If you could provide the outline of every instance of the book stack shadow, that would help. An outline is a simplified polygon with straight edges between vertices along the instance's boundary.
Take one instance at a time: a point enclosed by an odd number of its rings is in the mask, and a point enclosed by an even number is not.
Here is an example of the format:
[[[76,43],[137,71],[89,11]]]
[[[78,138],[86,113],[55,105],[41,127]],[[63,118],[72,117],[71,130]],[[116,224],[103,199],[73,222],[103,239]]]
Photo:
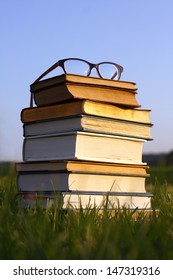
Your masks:
[[[24,139],[23,144],[23,161],[16,164],[18,196],[22,202],[23,207],[34,207],[38,202],[44,207],[51,207],[54,203],[65,209],[70,206],[76,209],[87,207],[101,209],[106,207],[110,209],[118,208],[139,209],[151,209],[151,194],[146,191],[146,179],[149,175],[147,163],[142,162],[143,144],[152,139],[150,132],[152,124],[150,120],[150,110],[141,109],[137,99],[137,89],[135,83],[122,81],[117,81],[66,74],[50,78],[31,84],[31,94],[35,103],[34,107],[24,108],[21,113]]]

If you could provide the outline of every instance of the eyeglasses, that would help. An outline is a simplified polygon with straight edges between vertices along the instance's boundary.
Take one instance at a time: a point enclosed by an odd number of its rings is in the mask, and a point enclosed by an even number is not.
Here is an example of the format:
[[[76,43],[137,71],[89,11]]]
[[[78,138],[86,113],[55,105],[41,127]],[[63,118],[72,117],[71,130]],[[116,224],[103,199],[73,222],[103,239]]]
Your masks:
[[[123,71],[123,67],[115,63],[111,62],[106,62],[96,63],[98,64],[91,63],[83,59],[75,58],[66,58],[68,59],[64,59],[60,60],[54,64],[36,79],[34,83],[39,81],[48,74],[56,68],[61,67],[66,74],[73,74],[85,76],[90,76],[92,69],[95,68],[97,73],[99,77],[104,79],[119,80]]]

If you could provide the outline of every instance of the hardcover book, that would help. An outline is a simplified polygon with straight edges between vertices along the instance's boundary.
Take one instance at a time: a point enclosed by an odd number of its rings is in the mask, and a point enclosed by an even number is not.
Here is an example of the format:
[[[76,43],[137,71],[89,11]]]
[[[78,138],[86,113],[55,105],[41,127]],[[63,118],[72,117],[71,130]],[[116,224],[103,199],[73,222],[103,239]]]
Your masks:
[[[112,192],[124,192],[145,193],[145,180],[147,176],[131,175],[120,174],[92,173],[72,172],[66,171],[62,172],[50,171],[49,172],[36,170],[38,171],[18,172],[17,182],[18,184],[18,190],[23,192],[28,191],[32,192],[34,191],[39,192],[43,192],[74,191],[89,191]]]
[[[147,141],[143,139],[123,137],[105,134],[81,132],[65,133],[53,135],[50,134],[41,136],[30,137],[24,138],[23,151],[23,160],[26,161],[64,160],[66,159],[70,160],[72,159],[92,161],[98,161],[105,162],[142,164],[142,153],[143,143]]]
[[[104,192],[74,191],[71,192],[62,192],[57,194],[45,193],[40,194],[35,192],[21,192],[18,194],[18,198],[22,204],[24,208],[34,208],[38,205],[44,208],[50,208],[54,205],[57,207],[64,209],[70,208],[71,209],[95,209],[96,211],[100,210],[109,209],[111,210],[116,209],[120,209],[124,207],[131,210],[135,209],[142,210],[151,210],[151,199],[152,195],[148,193],[138,193],[118,192],[106,193]]]
[[[48,120],[42,121],[38,121],[30,123],[26,123],[23,127],[24,137],[35,136],[50,134],[54,134],[66,132],[71,132],[82,131],[87,132],[102,133],[106,134],[123,136],[141,138],[148,140],[152,140],[150,131],[151,125],[149,124],[145,124],[137,122],[133,122],[107,118],[99,117],[88,115],[77,115],[75,116],[67,117]]]
[[[150,110],[142,109],[132,109],[121,107],[114,105],[106,103],[99,102],[95,102],[90,100],[79,100],[81,101],[76,101],[60,104],[48,106],[28,108],[24,108],[21,113],[21,122],[26,123],[32,122],[51,119],[58,118],[73,116],[85,114],[86,115],[100,116],[101,117],[116,119],[142,123],[151,125],[150,116]]]
[[[34,99],[37,106],[42,106],[71,101],[77,99],[86,99],[109,103],[118,104],[125,107],[134,108],[140,107],[137,101],[136,96],[137,93],[135,84],[130,82],[117,81],[111,80],[94,78],[68,74],[64,74],[62,75],[51,78],[33,83],[30,87],[31,95]]]

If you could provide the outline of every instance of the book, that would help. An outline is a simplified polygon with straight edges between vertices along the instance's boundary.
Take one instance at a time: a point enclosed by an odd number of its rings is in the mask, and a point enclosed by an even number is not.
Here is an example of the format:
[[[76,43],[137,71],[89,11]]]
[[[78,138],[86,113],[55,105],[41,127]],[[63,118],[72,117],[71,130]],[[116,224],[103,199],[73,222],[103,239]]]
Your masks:
[[[138,176],[140,175],[116,174],[96,173],[82,172],[78,172],[62,171],[64,172],[56,171],[38,171],[34,171],[18,172],[17,177],[17,182],[18,190],[24,192],[28,191],[33,192],[33,191],[40,192],[48,192],[77,191],[89,191],[112,192],[126,192],[145,193],[145,180],[147,177],[146,175]]]
[[[107,163],[96,162],[88,161],[78,161],[75,160],[71,161],[52,161],[30,162],[17,162],[15,168],[17,172],[38,172],[36,171],[43,172],[61,172],[65,171],[72,172],[88,173],[101,174],[115,174],[120,175],[141,176],[148,177],[149,175],[147,171],[149,167],[146,165],[125,164]]]
[[[145,191],[145,180],[149,175],[147,172],[148,166],[140,165],[129,165],[94,162],[76,161],[54,161],[52,162],[26,162],[16,163],[17,179],[17,184],[20,197],[25,208],[26,207],[32,207],[36,206],[37,198],[43,207],[50,207],[55,203],[59,203],[61,207],[65,208],[69,206],[69,204],[76,208],[91,206],[96,206],[101,209],[106,202],[109,207],[120,207],[124,206],[129,207],[140,207],[150,203],[150,197],[153,196]]]
[[[134,83],[95,78],[68,74],[64,74],[59,76],[36,82],[30,85],[31,97],[33,97],[34,101],[37,106],[43,106],[48,105],[70,101],[77,99],[87,99],[92,100],[109,103],[118,104],[122,106],[133,108],[141,107],[137,101],[136,96],[137,92]]]
[[[32,137],[28,137],[24,138],[23,147],[23,161],[29,161],[62,160],[68,159],[68,160],[72,159],[93,161],[127,163],[142,164],[142,153],[143,143],[147,141],[143,139],[123,137],[106,134],[82,132],[77,132],[53,134]]]
[[[114,192],[110,193],[102,192],[86,192],[74,191],[72,192],[62,192],[57,194],[49,192],[50,193],[44,193],[40,194],[36,192],[20,192],[18,195],[18,199],[22,204],[23,208],[33,208],[38,205],[44,208],[50,208],[54,205],[60,209],[91,209],[101,210],[108,209],[112,210],[113,209],[121,209],[124,207],[131,209],[145,210],[151,208],[151,199],[153,195],[149,193],[130,193]]]
[[[60,75],[45,79],[38,82],[35,82],[31,84],[31,88],[33,88],[36,90],[40,89],[40,85],[41,87],[45,87],[54,86],[58,81],[58,83],[71,82],[77,83],[86,84],[105,86],[113,86],[119,88],[127,89],[130,90],[135,91],[137,90],[136,83],[133,82],[116,80],[106,79],[95,77],[91,77],[79,75],[71,74],[64,74]]]
[[[28,108],[24,108],[21,112],[21,121],[24,123],[28,123],[48,119],[46,120],[52,119],[71,116],[79,115],[83,114],[88,115],[98,116],[108,118],[123,120],[142,123],[147,124],[151,124],[150,117],[150,110],[140,109],[130,109],[118,107],[118,106],[106,103],[96,102],[89,100],[82,100],[78,101],[75,101],[63,104],[39,107]]]
[[[101,117],[92,116],[88,115],[76,115],[78,116],[73,116],[42,121],[29,123],[24,124],[23,129],[24,137],[44,135],[47,134],[54,134],[66,132],[74,132],[79,131],[99,133],[103,133],[112,135],[116,135],[132,137],[141,138],[148,140],[152,140],[150,131],[151,125],[135,122],[126,121],[120,120]]]

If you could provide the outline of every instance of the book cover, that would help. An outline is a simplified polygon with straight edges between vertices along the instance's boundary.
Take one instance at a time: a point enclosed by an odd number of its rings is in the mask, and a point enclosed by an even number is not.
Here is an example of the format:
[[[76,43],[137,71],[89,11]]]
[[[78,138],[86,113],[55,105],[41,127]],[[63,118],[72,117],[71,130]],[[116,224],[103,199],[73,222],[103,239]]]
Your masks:
[[[133,83],[127,82],[115,81],[111,80],[86,77],[75,75],[64,74],[64,75],[59,76],[41,81],[35,83],[30,86],[31,94],[37,106],[43,106],[48,105],[65,102],[77,99],[86,99],[104,102],[109,103],[118,104],[125,107],[134,108],[141,107],[137,101],[136,96],[137,92],[135,87]],[[75,79],[70,78],[75,76]],[[124,87],[123,85],[127,85]]]
[[[138,176],[142,176],[146,177],[150,175],[147,172],[147,171],[149,167],[147,165],[129,164],[106,163],[101,162],[89,161],[75,161],[77,160],[69,161],[62,160],[60,161],[52,161],[30,162],[24,162],[16,163],[16,171],[19,172],[67,172],[73,172],[101,174],[109,174],[123,175]]]
[[[98,116],[108,118],[117,119],[135,122],[138,122],[146,124],[151,124],[150,117],[150,110],[142,109],[129,109],[106,103],[99,102],[95,102],[90,100],[79,100],[81,101],[76,101],[60,104],[48,106],[28,108],[24,108],[21,112],[21,120],[23,123],[27,123],[49,119],[59,118],[78,115],[84,114],[89,115]]]
[[[53,135],[48,135],[33,137],[28,137],[24,139],[23,148],[23,161],[33,161],[56,160],[60,160],[71,159],[82,160],[121,163],[127,163],[142,164],[142,152],[143,144],[147,140],[142,139],[123,137],[105,134],[80,132],[74,132],[70,133],[65,133]]]
[[[67,132],[71,132],[82,131],[87,132],[102,133],[106,134],[123,136],[141,138],[148,140],[152,140],[151,134],[150,130],[151,126],[150,124],[145,124],[137,122],[126,121],[101,117],[94,116],[88,115],[77,115],[75,116],[65,117],[42,121],[37,121],[29,123],[24,124],[23,131],[24,137],[35,136],[50,134],[54,134]]]
[[[134,176],[128,175],[106,174],[89,173],[73,172],[45,172],[34,171],[30,172],[18,172],[17,178],[17,182],[18,190],[23,192],[27,191],[34,192],[32,191],[41,192],[45,192],[52,191],[50,192],[67,191],[89,191],[112,192],[124,192],[145,193],[145,181],[147,176]]]
[[[22,204],[23,208],[34,208],[38,206],[38,205],[44,208],[50,208],[54,205],[60,209],[89,209],[102,210],[107,209],[111,210],[116,209],[121,209],[125,207],[132,210],[134,209],[143,210],[151,209],[151,199],[152,195],[148,193],[130,193],[114,192],[110,193],[102,192],[87,192],[74,191],[70,192],[63,192],[55,194],[48,193],[44,193],[40,194],[35,192],[20,192],[18,195],[18,199]]]

